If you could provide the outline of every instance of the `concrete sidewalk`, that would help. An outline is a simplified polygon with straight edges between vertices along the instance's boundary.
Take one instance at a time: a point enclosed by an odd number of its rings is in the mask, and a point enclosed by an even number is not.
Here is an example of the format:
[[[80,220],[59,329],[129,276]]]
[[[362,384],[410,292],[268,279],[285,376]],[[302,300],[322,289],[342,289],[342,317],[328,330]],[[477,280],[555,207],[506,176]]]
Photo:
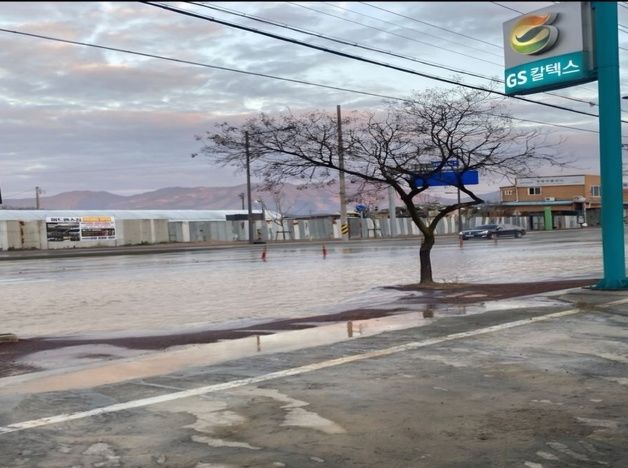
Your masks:
[[[530,297],[507,309],[496,308],[481,314],[412,321],[404,328],[365,337],[355,329],[350,338],[314,347],[261,354],[160,373],[157,365],[152,377],[136,377],[151,367],[145,363],[127,369],[127,378],[102,384],[103,371],[94,370],[93,384],[74,385],[71,371],[58,377],[54,391],[49,380],[20,376],[0,380],[0,466],[91,467],[383,467],[624,467],[628,458],[628,297],[627,293],[576,289],[558,294],[565,302],[549,301],[544,305]],[[264,336],[264,346],[281,336]]]

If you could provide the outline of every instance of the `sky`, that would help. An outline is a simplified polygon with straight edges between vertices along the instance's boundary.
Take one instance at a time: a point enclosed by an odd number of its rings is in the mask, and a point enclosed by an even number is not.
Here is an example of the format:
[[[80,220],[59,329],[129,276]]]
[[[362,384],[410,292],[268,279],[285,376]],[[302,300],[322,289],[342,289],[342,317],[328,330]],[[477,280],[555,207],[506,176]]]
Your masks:
[[[110,2],[2,2],[0,20],[0,33],[0,188],[3,198],[32,198],[38,186],[45,196],[76,190],[109,191],[123,196],[167,187],[230,186],[245,183],[244,175],[232,168],[214,167],[206,160],[190,156],[201,148],[195,137],[222,121],[237,122],[262,111],[267,113],[318,109],[334,112],[339,104],[345,112],[384,109],[384,96],[407,98],[413,91],[449,87],[445,83],[338,56],[140,3]],[[458,78],[470,85],[489,86],[489,80],[455,73],[442,67],[484,76],[503,78],[502,23],[555,2],[203,2],[203,6],[169,1],[169,6],[447,79]],[[597,118],[510,100],[508,109],[519,118],[577,128],[573,129],[518,121],[518,127],[543,129],[553,137],[566,139],[559,151],[575,161],[572,168],[551,173],[599,173]],[[577,101],[542,93],[528,96],[535,100],[597,114],[597,83],[593,82],[553,92]],[[628,1],[618,5],[622,97],[628,95]],[[16,31],[203,64],[210,67],[20,35]],[[321,35],[400,55],[399,57],[329,41]],[[249,75],[211,66],[273,76],[281,79]],[[628,99],[622,101],[622,118],[628,121]],[[508,181],[483,181],[486,190]],[[277,26],[254,21],[250,16],[281,24]],[[314,83],[345,90],[333,89],[285,80]],[[320,35],[304,34],[288,28],[296,28]]]

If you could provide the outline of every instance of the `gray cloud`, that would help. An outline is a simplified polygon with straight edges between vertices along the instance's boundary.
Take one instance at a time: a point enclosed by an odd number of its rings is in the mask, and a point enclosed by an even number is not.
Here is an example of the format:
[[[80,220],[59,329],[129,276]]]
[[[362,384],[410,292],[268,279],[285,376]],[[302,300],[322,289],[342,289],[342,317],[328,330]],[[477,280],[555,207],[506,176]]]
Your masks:
[[[346,111],[383,109],[382,99],[269,79],[0,33],[0,130],[2,134],[0,183],[4,197],[33,190],[37,184],[51,194],[67,190],[90,189],[127,193],[169,186],[229,185],[242,183],[243,175],[234,169],[210,167],[207,162],[189,157],[199,147],[193,136],[211,127],[213,121],[240,120],[253,113],[319,108],[334,112],[338,103]],[[274,75],[406,98],[412,91],[444,85],[435,81],[353,61],[140,4],[108,2],[4,2],[1,27]],[[325,34],[482,74],[501,76],[502,68],[445,51],[449,48],[500,63],[502,59],[478,52],[479,43],[352,2],[337,5],[395,23],[389,25],[320,3],[306,5],[418,40],[434,43],[435,48],[280,2],[238,2],[219,5]],[[379,6],[490,42],[501,43],[501,23],[516,14],[489,2],[386,2]],[[211,15],[346,52],[449,78],[452,73],[399,59],[333,43],[185,4],[175,4]],[[597,172],[597,134],[547,127],[549,135],[567,139],[561,151],[579,160],[579,171]],[[594,129],[598,128],[595,119],[511,101],[509,107],[518,117]],[[596,101],[595,83],[559,91],[558,93]],[[534,98],[596,113],[597,108],[544,95]],[[528,12],[551,2],[509,2],[509,6]],[[628,10],[620,8],[620,22],[628,24]],[[464,82],[485,85],[487,81],[465,77]],[[628,34],[619,34],[623,44],[628,43]],[[441,42],[428,34],[442,37]]]

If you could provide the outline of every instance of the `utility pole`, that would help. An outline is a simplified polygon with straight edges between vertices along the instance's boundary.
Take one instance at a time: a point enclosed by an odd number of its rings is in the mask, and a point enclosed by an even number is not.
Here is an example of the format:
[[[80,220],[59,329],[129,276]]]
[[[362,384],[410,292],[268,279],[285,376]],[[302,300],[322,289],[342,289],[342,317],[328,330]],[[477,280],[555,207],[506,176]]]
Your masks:
[[[247,192],[248,226],[248,242],[253,244],[254,238],[253,230],[252,209],[251,182],[250,169],[250,151],[249,132],[245,130],[245,143],[246,165]]]
[[[342,136],[341,105],[337,105],[337,132],[338,146],[339,168],[339,187],[340,209],[340,213],[341,235],[343,240],[348,240],[349,234],[347,218],[346,195],[346,191],[344,167],[344,152]]]
[[[389,213],[390,233],[391,237],[396,237],[397,233],[396,216],[396,208],[394,198],[395,194],[393,186],[389,186],[388,189]]]
[[[244,198],[244,193],[237,194],[241,200],[241,209],[243,210],[245,209]]]
[[[36,209],[39,210],[40,208],[40,198],[41,190],[39,186],[36,186],[35,190],[36,202]]]

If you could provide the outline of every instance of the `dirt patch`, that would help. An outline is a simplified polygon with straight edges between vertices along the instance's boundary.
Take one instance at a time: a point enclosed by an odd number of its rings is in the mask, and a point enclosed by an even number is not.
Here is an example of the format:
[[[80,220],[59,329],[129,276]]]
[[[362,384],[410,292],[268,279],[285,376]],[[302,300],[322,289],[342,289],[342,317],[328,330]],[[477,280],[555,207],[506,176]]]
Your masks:
[[[425,285],[415,284],[387,287],[394,290],[414,292],[422,293],[411,301],[414,303],[435,304],[470,304],[480,302],[500,300],[567,289],[587,287],[595,285],[596,279],[576,279],[571,280],[519,283],[506,283],[484,284],[462,283],[437,283]]]

